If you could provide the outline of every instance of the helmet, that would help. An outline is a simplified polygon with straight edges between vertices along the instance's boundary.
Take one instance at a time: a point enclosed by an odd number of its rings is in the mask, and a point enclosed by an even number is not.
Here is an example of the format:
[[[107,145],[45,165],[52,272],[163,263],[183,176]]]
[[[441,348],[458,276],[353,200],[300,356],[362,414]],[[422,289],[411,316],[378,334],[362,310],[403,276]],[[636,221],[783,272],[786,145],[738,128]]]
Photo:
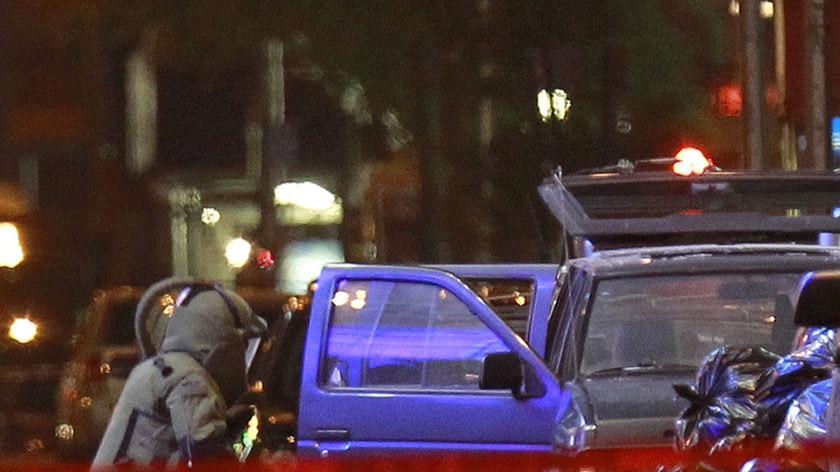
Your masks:
[[[199,294],[208,291],[214,291],[220,296],[232,317],[233,323],[239,333],[246,342],[250,339],[259,337],[266,331],[267,325],[265,320],[253,312],[245,300],[234,292],[223,287],[216,282],[185,277],[169,277],[150,286],[143,295],[138,303],[135,313],[135,331],[143,358],[154,356],[160,348],[162,332],[165,331],[165,318],[172,315],[172,310],[180,306],[185,306]]]

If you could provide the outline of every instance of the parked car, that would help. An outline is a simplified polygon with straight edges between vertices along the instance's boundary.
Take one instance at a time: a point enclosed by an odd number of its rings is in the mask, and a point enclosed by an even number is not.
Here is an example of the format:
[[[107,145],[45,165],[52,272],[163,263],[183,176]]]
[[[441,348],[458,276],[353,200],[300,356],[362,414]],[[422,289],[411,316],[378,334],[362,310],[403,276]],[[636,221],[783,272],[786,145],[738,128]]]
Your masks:
[[[674,421],[685,405],[677,400],[672,384],[690,382],[702,358],[716,346],[740,343],[765,345],[773,349],[788,349],[795,336],[790,302],[802,273],[817,267],[840,267],[840,248],[783,244],[737,245],[700,245],[603,251],[565,264],[547,330],[546,360],[513,341],[510,329],[487,318],[487,304],[464,290],[462,279],[417,267],[333,265],[325,267],[312,304],[290,314],[287,324],[273,324],[275,336],[258,354],[250,377],[254,390],[261,393],[258,444],[270,452],[289,451],[334,455],[364,452],[504,449],[538,451],[631,446],[673,448]],[[469,323],[454,314],[472,312]],[[428,293],[437,293],[440,301],[428,302]],[[519,428],[530,424],[528,435]]]
[[[55,406],[54,395],[59,376],[59,370],[53,363],[37,363],[25,365],[3,365],[0,369],[0,455],[25,453],[29,455],[49,451],[53,447],[52,429],[55,418]]]
[[[73,337],[71,357],[63,367],[56,400],[56,448],[62,458],[73,459],[93,456],[126,378],[132,367],[139,361],[140,356],[133,328],[134,310],[143,291],[139,287],[121,286],[96,291],[89,306],[78,315],[76,332]]]
[[[722,346],[758,345],[782,354],[789,352],[794,340],[792,305],[800,277],[808,271],[840,267],[840,247],[819,245],[840,231],[840,221],[833,213],[840,205],[840,175],[828,172],[730,172],[715,170],[688,177],[666,172],[635,172],[632,165],[566,176],[558,172],[544,182],[539,191],[564,230],[568,259],[562,268],[555,304],[549,320],[545,358],[565,388],[573,392],[574,403],[560,423],[557,447],[568,450],[635,445],[671,447],[674,443],[674,421],[688,404],[676,396],[672,385],[691,383],[699,364],[713,349]]]

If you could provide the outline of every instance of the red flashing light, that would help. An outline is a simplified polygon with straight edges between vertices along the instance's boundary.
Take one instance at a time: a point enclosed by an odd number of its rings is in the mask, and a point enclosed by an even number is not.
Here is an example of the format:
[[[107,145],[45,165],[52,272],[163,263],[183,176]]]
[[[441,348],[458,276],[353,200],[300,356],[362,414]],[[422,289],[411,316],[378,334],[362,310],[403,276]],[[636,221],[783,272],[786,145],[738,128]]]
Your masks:
[[[711,161],[698,149],[691,147],[686,147],[679,150],[674,157],[677,160],[672,167],[673,172],[679,175],[687,176],[695,174],[701,174],[712,165]]]
[[[260,249],[257,254],[256,259],[258,266],[263,269],[272,269],[275,263],[273,255],[270,250],[264,249]]]
[[[731,117],[735,117],[740,116],[743,108],[743,97],[741,87],[739,83],[734,82],[723,85],[716,89],[714,98],[717,111],[724,116]]]

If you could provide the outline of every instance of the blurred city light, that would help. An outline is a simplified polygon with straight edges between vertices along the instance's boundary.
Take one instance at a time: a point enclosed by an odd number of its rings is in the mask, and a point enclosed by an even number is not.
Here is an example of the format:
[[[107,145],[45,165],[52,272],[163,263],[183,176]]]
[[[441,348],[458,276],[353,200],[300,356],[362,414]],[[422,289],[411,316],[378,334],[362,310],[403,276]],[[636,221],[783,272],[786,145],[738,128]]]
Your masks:
[[[350,298],[349,294],[345,291],[339,289],[334,295],[331,301],[334,306],[343,306],[349,302]]]
[[[251,243],[240,237],[234,239],[227,244],[225,251],[225,257],[229,266],[236,268],[242,268],[248,261],[250,257],[252,246],[251,248]]]
[[[542,121],[547,122],[553,118],[557,120],[561,121],[566,120],[571,103],[566,92],[561,89],[548,90],[544,89],[538,92],[537,97],[537,108]]]
[[[263,248],[257,251],[256,260],[259,267],[263,269],[269,269],[274,267],[275,263],[274,256],[270,250]]]
[[[762,18],[768,19],[773,17],[775,13],[775,9],[773,1],[769,0],[762,0],[759,5],[759,13]],[[729,6],[729,13],[732,15],[740,15],[740,4],[739,0],[731,0]]]
[[[9,328],[8,337],[22,344],[26,344],[34,340],[37,335],[38,328],[37,324],[27,318],[22,318],[15,318]]]
[[[278,205],[295,205],[303,208],[318,211],[328,210],[336,202],[336,197],[333,193],[314,183],[310,182],[286,182],[276,186],[274,190],[274,202]]]
[[[278,289],[292,293],[306,293],[310,283],[318,277],[324,264],[344,261],[344,253],[340,241],[332,239],[309,239],[289,243],[284,249],[278,264]]]
[[[23,250],[20,241],[17,227],[12,223],[4,222],[0,224],[0,266],[5,267],[13,268],[20,264],[24,258]]]
[[[221,216],[219,211],[215,208],[210,207],[206,207],[202,209],[201,220],[205,225],[212,226],[218,223]]]

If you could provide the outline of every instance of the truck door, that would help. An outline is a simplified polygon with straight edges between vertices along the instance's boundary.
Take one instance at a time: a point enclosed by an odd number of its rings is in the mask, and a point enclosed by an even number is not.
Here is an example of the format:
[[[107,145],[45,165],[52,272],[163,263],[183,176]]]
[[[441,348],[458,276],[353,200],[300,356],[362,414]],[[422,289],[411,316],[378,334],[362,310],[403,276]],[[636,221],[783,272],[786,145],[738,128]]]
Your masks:
[[[327,456],[350,453],[479,450],[549,450],[558,411],[568,400],[552,373],[520,337],[516,336],[475,293],[449,273],[423,268],[342,266],[323,270],[314,300],[304,359],[297,440],[299,453]],[[480,382],[485,355],[504,352],[515,353],[524,366],[526,391],[481,389]]]

